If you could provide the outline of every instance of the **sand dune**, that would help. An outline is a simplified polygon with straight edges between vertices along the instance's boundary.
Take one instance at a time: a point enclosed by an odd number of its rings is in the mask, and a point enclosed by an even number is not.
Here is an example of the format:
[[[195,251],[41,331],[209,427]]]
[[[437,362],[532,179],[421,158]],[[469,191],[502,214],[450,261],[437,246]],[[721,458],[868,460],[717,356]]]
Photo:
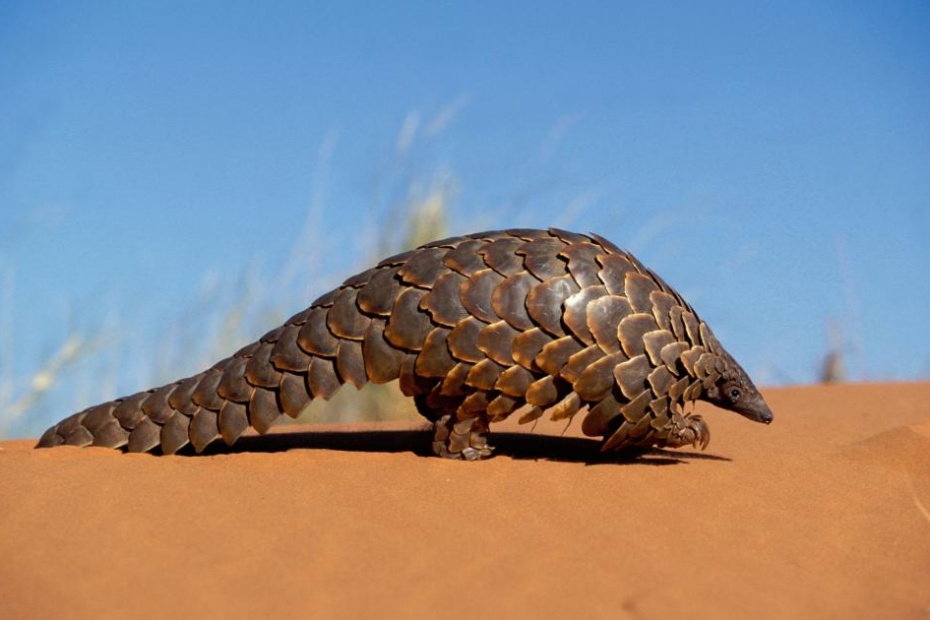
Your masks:
[[[429,436],[409,426],[295,427],[202,457],[131,455],[96,449],[33,450],[31,441],[0,442],[0,618],[249,617],[469,617],[494,613],[542,617],[709,617],[927,618],[930,607],[930,383],[772,389],[764,392],[777,417],[769,428],[703,405],[713,433],[708,451],[655,451],[627,459],[597,460],[597,443],[556,425],[540,424],[532,434],[509,422],[494,437],[500,456],[478,464],[423,458]]]

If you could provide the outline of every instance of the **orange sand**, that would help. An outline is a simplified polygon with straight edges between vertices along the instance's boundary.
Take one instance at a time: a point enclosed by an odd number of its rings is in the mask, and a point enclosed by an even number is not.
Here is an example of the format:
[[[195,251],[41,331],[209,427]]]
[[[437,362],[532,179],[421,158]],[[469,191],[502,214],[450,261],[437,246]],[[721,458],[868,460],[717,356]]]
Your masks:
[[[585,463],[597,448],[590,440],[545,437],[562,426],[540,424],[532,436],[496,434],[499,456],[487,462],[465,463],[418,456],[428,445],[426,434],[407,431],[306,433],[311,427],[242,442],[249,452],[224,452],[202,457],[128,455],[101,449],[31,450],[33,441],[0,442],[0,618],[122,618],[217,617],[239,618],[478,617],[603,618],[709,617],[926,618],[930,613],[930,383],[772,389],[765,392],[777,418],[770,428],[703,405],[714,436],[707,452],[657,452],[624,462]]]

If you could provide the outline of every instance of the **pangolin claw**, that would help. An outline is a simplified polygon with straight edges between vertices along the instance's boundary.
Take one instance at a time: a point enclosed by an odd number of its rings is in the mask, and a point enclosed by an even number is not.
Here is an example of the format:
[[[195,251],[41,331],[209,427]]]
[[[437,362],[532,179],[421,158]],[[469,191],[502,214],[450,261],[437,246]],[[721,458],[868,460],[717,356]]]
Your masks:
[[[667,445],[671,447],[678,447],[689,445],[705,450],[710,441],[710,429],[702,416],[695,414],[683,415],[676,413],[672,417],[665,429],[668,433]]]

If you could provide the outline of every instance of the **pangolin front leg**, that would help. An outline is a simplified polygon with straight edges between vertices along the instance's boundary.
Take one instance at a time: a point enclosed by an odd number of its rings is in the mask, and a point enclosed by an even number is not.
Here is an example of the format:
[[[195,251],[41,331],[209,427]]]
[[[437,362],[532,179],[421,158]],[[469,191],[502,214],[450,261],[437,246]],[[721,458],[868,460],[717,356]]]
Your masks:
[[[657,447],[663,447],[676,448],[689,445],[706,449],[710,439],[710,430],[702,416],[695,414],[689,414],[683,415],[676,412],[672,416],[667,425],[658,435]]]
[[[346,382],[358,387],[398,380],[401,390],[434,425],[433,451],[440,456],[468,460],[490,457],[489,425],[519,410],[521,423],[545,416],[561,421],[587,411],[581,427],[587,435],[605,437],[604,450],[634,445],[707,445],[709,430],[700,416],[680,416],[680,407],[689,400],[704,399],[757,421],[770,422],[772,414],[745,372],[721,346],[709,328],[677,292],[633,256],[601,237],[558,230],[514,229],[444,239],[389,258],[351,278],[257,341],[195,376],[86,409],[57,424],[44,433],[37,446],[90,445],[172,454],[190,444],[197,453],[219,438],[231,445],[250,426],[263,434],[285,414],[296,418],[314,398],[328,399]]]

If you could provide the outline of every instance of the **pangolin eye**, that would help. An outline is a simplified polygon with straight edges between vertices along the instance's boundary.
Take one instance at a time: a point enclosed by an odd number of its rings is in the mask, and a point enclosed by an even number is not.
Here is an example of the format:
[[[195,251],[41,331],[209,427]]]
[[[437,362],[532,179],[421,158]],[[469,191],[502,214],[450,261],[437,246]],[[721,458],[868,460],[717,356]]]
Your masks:
[[[741,393],[739,389],[734,387],[730,389],[729,393],[729,397],[731,401],[735,403],[740,399]]]

